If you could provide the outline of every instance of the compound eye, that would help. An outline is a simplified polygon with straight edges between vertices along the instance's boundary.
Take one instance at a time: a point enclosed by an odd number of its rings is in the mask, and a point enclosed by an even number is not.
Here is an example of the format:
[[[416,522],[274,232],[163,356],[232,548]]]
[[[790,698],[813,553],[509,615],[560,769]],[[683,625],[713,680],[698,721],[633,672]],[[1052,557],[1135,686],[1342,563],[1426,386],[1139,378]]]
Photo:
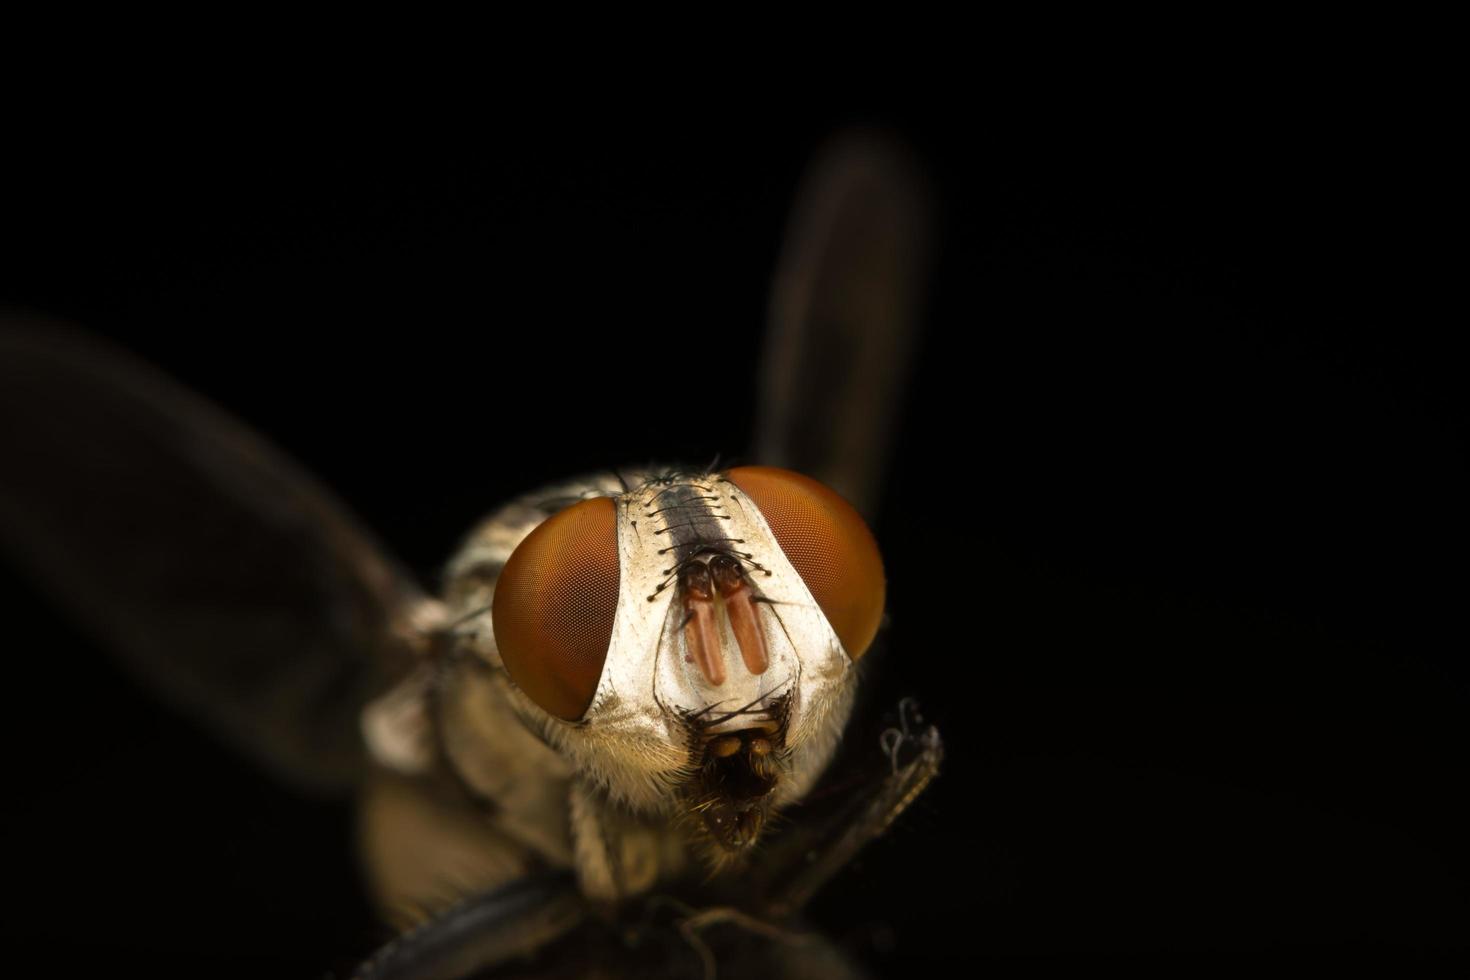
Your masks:
[[[607,497],[578,502],[544,521],[514,550],[496,583],[491,620],[499,652],[511,679],[540,707],[563,720],[573,721],[583,717],[596,692],[610,644],[619,590],[619,566],[615,504]]]
[[[871,532],[854,508],[828,487],[799,473],[774,467],[749,466],[731,469],[726,476],[757,505],[788,560],[801,576],[852,660],[858,659],[868,649],[881,622],[885,596],[885,581],[882,561]]]

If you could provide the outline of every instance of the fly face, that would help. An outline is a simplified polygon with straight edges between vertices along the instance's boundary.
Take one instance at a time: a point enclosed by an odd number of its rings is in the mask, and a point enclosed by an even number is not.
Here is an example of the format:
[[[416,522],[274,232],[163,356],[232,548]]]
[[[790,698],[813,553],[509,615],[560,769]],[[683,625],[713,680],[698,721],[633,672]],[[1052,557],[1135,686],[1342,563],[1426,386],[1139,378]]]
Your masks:
[[[504,519],[494,520],[471,539],[460,562],[470,579],[492,573],[491,630],[479,630],[470,645],[493,668],[504,668],[509,699],[520,719],[563,757],[601,811],[619,810],[672,827],[716,869],[737,863],[759,839],[770,814],[805,795],[832,756],[851,709],[858,659],[873,641],[883,610],[884,579],[876,544],[861,518],[836,493],[800,474],[769,467],[739,467],[726,473],[662,475],[607,496],[595,486],[582,489],[589,496],[555,513],[524,534],[497,574],[493,551],[512,544]],[[481,591],[450,588],[472,602],[484,600]]]

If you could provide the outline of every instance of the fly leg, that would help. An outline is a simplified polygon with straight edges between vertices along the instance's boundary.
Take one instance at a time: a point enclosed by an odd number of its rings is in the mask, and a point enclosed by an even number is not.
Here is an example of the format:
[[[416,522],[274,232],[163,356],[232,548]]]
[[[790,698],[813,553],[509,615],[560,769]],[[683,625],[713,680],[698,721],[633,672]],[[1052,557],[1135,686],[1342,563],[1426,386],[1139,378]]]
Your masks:
[[[382,947],[353,974],[353,980],[461,980],[525,957],[563,937],[583,922],[588,908],[570,875],[557,873],[525,878],[505,887],[469,898]]]
[[[827,816],[815,816],[785,830],[764,857],[761,915],[779,922],[797,915],[822,886],[870,842],[883,834],[899,815],[907,809],[937,775],[943,756],[943,743],[937,728],[925,723],[913,698],[904,698],[897,707],[895,724],[882,730],[876,747],[869,745],[857,762],[857,774],[829,793]],[[819,806],[823,801],[814,797],[810,802]]]

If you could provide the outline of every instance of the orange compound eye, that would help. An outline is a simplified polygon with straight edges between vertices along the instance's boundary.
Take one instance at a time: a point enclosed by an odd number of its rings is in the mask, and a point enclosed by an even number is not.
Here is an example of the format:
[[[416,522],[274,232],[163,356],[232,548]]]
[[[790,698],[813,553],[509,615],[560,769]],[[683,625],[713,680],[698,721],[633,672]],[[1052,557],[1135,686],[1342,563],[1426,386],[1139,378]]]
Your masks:
[[[571,722],[583,716],[594,697],[610,645],[620,581],[615,505],[609,497],[582,501],[544,520],[512,553],[497,582],[493,598],[492,620],[497,646],[509,676],[538,706],[555,716]]]
[[[882,561],[870,530],[852,506],[823,484],[795,472],[773,467],[750,466],[731,469],[726,477],[755,502],[784,553],[810,590],[850,658],[856,661],[869,647],[881,622],[885,596],[885,581]]]

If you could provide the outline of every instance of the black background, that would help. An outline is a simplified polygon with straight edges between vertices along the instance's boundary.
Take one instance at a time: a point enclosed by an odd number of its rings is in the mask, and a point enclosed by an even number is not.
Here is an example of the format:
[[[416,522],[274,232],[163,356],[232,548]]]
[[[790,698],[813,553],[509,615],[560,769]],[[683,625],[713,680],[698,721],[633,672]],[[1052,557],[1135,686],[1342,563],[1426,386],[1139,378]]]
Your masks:
[[[521,123],[488,116],[441,129],[281,127],[262,116],[196,130],[196,120],[12,139],[4,198],[0,302],[71,319],[118,341],[232,410],[321,475],[427,583],[468,525],[500,501],[554,478],[628,462],[740,457],[749,443],[754,366],[784,217],[805,163],[827,135],[850,123],[880,124],[908,140],[932,172],[942,221],[926,329],[878,533],[891,579],[889,650],[871,679],[888,695],[916,694],[948,738],[948,768],[927,796],[813,911],[887,974],[933,959],[1392,956],[1463,950],[1470,892],[1466,772],[1467,396],[1456,345],[1464,310],[1440,302],[1461,274],[1440,241],[1447,208],[1434,138],[1390,107],[1282,103],[1269,110],[1184,99],[1123,110],[1109,104],[1017,125],[984,107],[836,112],[795,105],[706,118]],[[79,968],[137,963],[160,973],[310,977],[344,969],[381,939],[356,885],[349,806],[312,802],[281,789],[151,697],[19,574],[6,569],[0,603],[7,639],[5,852],[9,935]]]

